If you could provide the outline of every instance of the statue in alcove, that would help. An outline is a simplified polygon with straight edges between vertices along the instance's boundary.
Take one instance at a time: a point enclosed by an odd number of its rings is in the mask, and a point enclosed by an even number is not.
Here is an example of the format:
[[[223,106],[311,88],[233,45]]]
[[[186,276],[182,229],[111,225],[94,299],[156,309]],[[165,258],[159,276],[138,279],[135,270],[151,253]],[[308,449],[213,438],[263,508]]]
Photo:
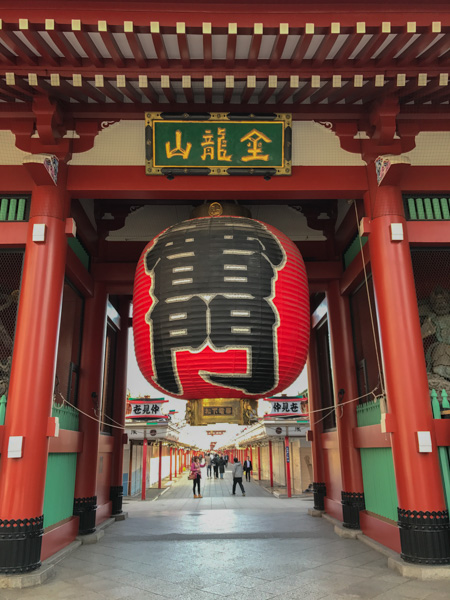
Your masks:
[[[439,286],[431,292],[430,296],[426,302],[419,305],[419,312],[421,319],[421,331],[425,349],[429,384],[430,389],[435,389],[439,392],[443,389],[450,393],[450,291]]]

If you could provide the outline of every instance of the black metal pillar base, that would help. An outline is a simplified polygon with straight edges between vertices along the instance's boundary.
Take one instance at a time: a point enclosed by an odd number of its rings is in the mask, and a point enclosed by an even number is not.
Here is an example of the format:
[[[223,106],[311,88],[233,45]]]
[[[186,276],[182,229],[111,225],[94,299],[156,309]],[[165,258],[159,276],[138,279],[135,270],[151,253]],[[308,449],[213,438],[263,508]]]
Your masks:
[[[118,515],[122,513],[123,490],[123,486],[110,486],[110,499],[112,502],[112,516]]]
[[[10,520],[0,520],[0,574],[6,574],[8,575],[26,573],[39,568],[41,564],[40,560],[43,530],[43,515],[38,518]]]
[[[400,532],[401,550],[401,558],[407,562],[419,564],[438,565],[450,564],[450,527],[448,511],[411,511],[398,508],[398,524]]]
[[[315,510],[319,510],[324,511],[324,499],[326,495],[326,483],[319,483],[313,482],[314,507]]]
[[[74,507],[73,512],[74,516],[78,516],[80,520],[79,523],[79,535],[86,535],[95,532],[96,528],[96,520],[97,496],[85,498],[74,498]]]
[[[351,529],[360,529],[359,512],[365,509],[365,501],[363,493],[341,491],[341,501],[343,509],[343,527]]]

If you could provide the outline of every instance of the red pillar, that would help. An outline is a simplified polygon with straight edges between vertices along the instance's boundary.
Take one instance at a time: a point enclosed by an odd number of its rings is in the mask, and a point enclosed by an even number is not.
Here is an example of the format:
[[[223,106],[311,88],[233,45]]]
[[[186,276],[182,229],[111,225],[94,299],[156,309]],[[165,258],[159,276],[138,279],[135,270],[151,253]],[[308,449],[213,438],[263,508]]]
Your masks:
[[[261,479],[261,457],[260,446],[258,446],[258,474],[259,482]]]
[[[318,372],[317,367],[317,361],[316,338],[314,332],[310,337],[310,344],[307,363],[308,387],[308,399],[310,427],[312,438],[312,442],[311,446],[312,452],[313,471],[314,509],[323,511],[325,507],[324,502],[326,495],[326,485],[323,458],[322,438],[323,428],[322,412],[314,412],[319,410],[321,405],[320,400],[320,389]]]
[[[39,567],[43,527],[43,504],[49,442],[47,430],[51,409],[53,395],[67,244],[65,232],[65,221],[68,204],[65,188],[66,165],[61,164],[59,185],[40,185],[33,188],[14,347],[0,467],[0,517],[6,529],[10,520],[29,520],[27,525],[16,525],[10,539],[2,539],[0,545],[2,560],[1,571],[8,574],[8,568],[25,567],[28,571]],[[11,436],[22,438],[21,458],[8,457],[8,447]],[[45,242],[33,241],[33,231],[36,224],[45,224]]]
[[[432,415],[412,264],[401,192],[398,187],[388,185],[377,188],[369,238],[372,270],[378,317],[389,417],[393,420],[386,423],[386,429],[390,431],[399,505],[399,525],[403,555],[409,560],[446,563],[450,562],[449,522],[445,504]],[[431,432],[432,452],[419,452],[417,431]],[[391,223],[400,223],[403,227],[403,241],[391,241]]]
[[[124,425],[125,420],[126,400],[127,366],[128,347],[129,319],[130,302],[128,298],[122,298],[120,301],[119,311],[120,315],[120,329],[118,334],[115,365],[114,399],[113,412],[114,425]],[[123,429],[113,427],[114,446],[111,479],[110,497],[112,501],[112,515],[117,515],[122,513],[123,488],[123,449],[126,436]]]
[[[287,494],[288,498],[290,498],[292,494],[291,493],[291,483],[290,460],[290,453],[289,442],[289,438],[286,434],[285,439],[285,456],[286,474]]]
[[[172,481],[172,458],[173,460],[172,451],[172,446],[170,446],[169,454],[170,462],[170,481]]]
[[[181,448],[179,448],[178,451],[178,456],[179,470],[178,474],[181,475],[182,471],[181,458]]]
[[[340,458],[342,488],[341,495],[344,527],[355,529],[360,529],[359,514],[365,507],[360,453],[353,443],[353,429],[357,427],[356,402],[344,404],[339,408],[339,404],[358,397],[358,392],[353,345],[353,340],[349,301],[348,297],[343,297],[340,292],[339,281],[335,280],[329,283],[327,291],[327,298],[333,374],[334,395],[336,410],[336,421]]]
[[[269,440],[269,459],[270,479],[270,485],[273,489],[273,463],[272,446],[272,442],[273,441]]]
[[[158,484],[158,488],[161,489],[162,485],[162,441],[160,441],[159,446],[159,467]]]
[[[101,405],[105,343],[107,296],[104,284],[95,282],[94,289],[94,296],[86,300],[85,307],[80,370],[80,381],[78,399],[78,406],[82,412],[79,416],[79,429],[83,434],[83,447],[77,458],[77,466],[74,503],[74,514],[80,517],[79,534],[87,534],[95,531],[97,502],[96,490],[97,482],[99,437],[100,427],[98,420],[98,409]]]
[[[146,438],[144,438],[143,443],[142,467],[142,480],[141,499],[144,500],[146,499],[146,490],[147,468],[147,450],[148,442]]]

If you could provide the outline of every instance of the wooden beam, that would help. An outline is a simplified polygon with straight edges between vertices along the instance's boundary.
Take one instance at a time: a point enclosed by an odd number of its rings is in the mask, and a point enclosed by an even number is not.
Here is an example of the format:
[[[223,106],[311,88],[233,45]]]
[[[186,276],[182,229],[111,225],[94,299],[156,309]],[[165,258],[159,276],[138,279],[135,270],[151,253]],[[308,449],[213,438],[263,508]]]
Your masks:
[[[226,55],[226,59],[225,64],[226,68],[232,68],[235,63],[236,50],[237,38],[237,23],[229,23],[228,26],[227,44]]]
[[[358,53],[358,54],[355,58],[355,67],[359,67],[367,62],[376,52],[383,44],[391,33],[391,22],[383,22],[381,26],[377,28],[375,32],[372,33],[372,37],[366,44]]]
[[[80,45],[86,54],[93,65],[98,68],[104,66],[104,61],[99,51],[94,43],[89,36],[87,32],[83,30],[81,20],[77,19],[72,19],[71,26],[72,32]]]
[[[170,78],[168,75],[161,75],[161,87],[164,94],[170,103],[175,103],[176,101],[176,96],[171,83]]]
[[[281,23],[279,26],[279,32],[276,37],[272,50],[269,61],[269,66],[272,68],[276,67],[279,63],[283,54],[289,33],[289,23]]]
[[[98,21],[98,31],[105,46],[111,57],[115,66],[122,69],[125,65],[125,60],[123,55],[116,41],[113,36],[113,34],[109,28],[106,20]]]
[[[150,23],[150,31],[155,49],[159,66],[166,69],[169,65],[169,61],[165,45],[160,30],[160,23],[155,21]]]
[[[212,102],[213,81],[213,77],[210,75],[205,75],[203,79],[203,81],[205,100],[206,104],[208,104]]]
[[[182,77],[182,87],[185,98],[187,103],[192,104],[194,103],[194,96],[192,88],[191,76],[190,75],[186,75]]]
[[[190,56],[188,42],[186,32],[186,24],[183,22],[176,22],[176,32],[181,61],[182,66],[185,68],[189,67],[190,63]]]
[[[117,75],[116,79],[116,83],[118,90],[131,100],[136,103],[142,103],[142,97],[138,91],[132,86],[130,82],[125,75]]]
[[[288,82],[285,83],[285,84],[278,94],[277,93],[276,100],[277,104],[282,104],[288,99],[298,90],[299,82],[299,75],[291,75]]]
[[[134,30],[134,25],[133,21],[124,21],[124,32],[134,58],[136,63],[139,68],[146,68],[148,64],[148,60],[146,56],[145,52],[139,38]]]
[[[291,60],[291,66],[297,67],[301,64],[303,60],[305,55],[309,48],[314,35],[315,27],[313,23],[306,23],[300,38],[292,55]]]
[[[144,94],[145,97],[150,100],[151,103],[155,104],[159,102],[159,97],[152,85],[148,80],[147,75],[139,75],[138,83],[140,91]]]
[[[278,84],[277,76],[272,74],[268,79],[258,97],[258,104],[265,104],[275,92],[277,88]]]
[[[53,67],[58,67],[60,64],[60,58],[56,53],[52,47],[51,48],[37,30],[38,25],[31,25],[28,23],[28,19],[19,19],[19,29],[38,54],[40,54],[42,59]]]
[[[315,92],[320,88],[320,76],[312,76],[310,81],[306,82],[304,86],[294,95],[293,100],[293,104],[298,104],[302,102],[311,96]]]
[[[7,30],[5,29],[6,25],[2,25],[0,20],[0,39],[6,44],[7,48],[17,55],[18,59],[31,66],[36,66],[38,63],[38,57],[21,41],[13,31]],[[9,63],[11,53],[5,52],[2,46],[1,50],[2,54],[7,58]]]
[[[72,84],[74,88],[78,88],[88,97],[99,103],[104,103],[106,100],[106,96],[97,89],[83,78],[81,74],[73,74],[72,80]]]
[[[234,91],[234,76],[232,75],[226,75],[225,78],[225,85],[224,98],[223,100],[224,104],[228,104],[231,101],[232,95]]]
[[[124,99],[123,95],[115,88],[111,84],[108,80],[105,79],[103,75],[99,74],[95,76],[95,87],[102,91],[104,95],[114,101],[114,102],[123,103]]]
[[[253,29],[253,33],[250,45],[248,57],[248,64],[249,68],[254,68],[257,63],[260,49],[262,40],[263,30],[263,23],[255,23]]]
[[[355,28],[348,36],[346,40],[336,54],[333,60],[334,67],[340,67],[345,64],[356,49],[360,43],[363,37],[366,33],[366,22],[357,22]]]
[[[45,30],[57,48],[63,55],[63,59],[73,66],[78,68],[81,64],[81,60],[76,51],[61,31],[56,28],[54,19],[45,19]]]
[[[446,53],[450,48],[450,33],[444,33],[444,36],[434,44],[429,49],[425,51],[419,56],[417,58],[418,65],[421,67],[428,65],[436,61],[441,55]]]
[[[244,88],[244,89],[241,95],[241,101],[240,99],[241,104],[247,104],[249,101],[255,90],[256,84],[256,76],[252,75],[251,76],[247,76],[246,82]]]
[[[429,27],[428,25],[426,32],[421,34],[419,38],[414,41],[395,61],[397,66],[403,66],[407,64],[412,60],[414,60],[419,57],[419,55],[423,53],[425,49],[433,43],[441,33],[441,22],[433,22]]]
[[[341,30],[340,23],[336,22],[331,24],[329,32],[325,35],[319,47],[316,51],[313,57],[312,63],[314,67],[320,67],[327,58],[329,54],[336,42]]]
[[[393,58],[399,54],[407,43],[416,35],[416,22],[408,22],[406,26],[395,37],[379,54],[376,59],[376,66],[383,67],[390,64]]]
[[[202,23],[203,52],[203,59],[205,67],[209,69],[212,67],[212,27],[211,23]]]

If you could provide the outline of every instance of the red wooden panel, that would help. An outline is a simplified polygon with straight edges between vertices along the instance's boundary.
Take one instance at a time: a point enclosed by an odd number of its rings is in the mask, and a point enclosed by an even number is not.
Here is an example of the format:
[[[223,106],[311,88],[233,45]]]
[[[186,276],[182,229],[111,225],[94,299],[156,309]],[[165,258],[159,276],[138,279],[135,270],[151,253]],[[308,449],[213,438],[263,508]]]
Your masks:
[[[357,427],[353,429],[353,443],[355,448],[378,448],[391,447],[391,438],[390,433],[382,433],[380,424],[361,427]]]
[[[78,534],[79,524],[79,517],[72,517],[67,520],[59,524],[46,528],[42,540],[41,561],[45,560],[67,546],[74,541]]]
[[[83,444],[83,434],[82,432],[66,430],[60,430],[59,437],[51,437],[49,440],[49,453],[76,453],[81,452]]]
[[[366,536],[398,553],[401,552],[399,529],[396,523],[373,514],[366,511],[361,511],[359,516],[360,520],[360,526],[362,531]]]

